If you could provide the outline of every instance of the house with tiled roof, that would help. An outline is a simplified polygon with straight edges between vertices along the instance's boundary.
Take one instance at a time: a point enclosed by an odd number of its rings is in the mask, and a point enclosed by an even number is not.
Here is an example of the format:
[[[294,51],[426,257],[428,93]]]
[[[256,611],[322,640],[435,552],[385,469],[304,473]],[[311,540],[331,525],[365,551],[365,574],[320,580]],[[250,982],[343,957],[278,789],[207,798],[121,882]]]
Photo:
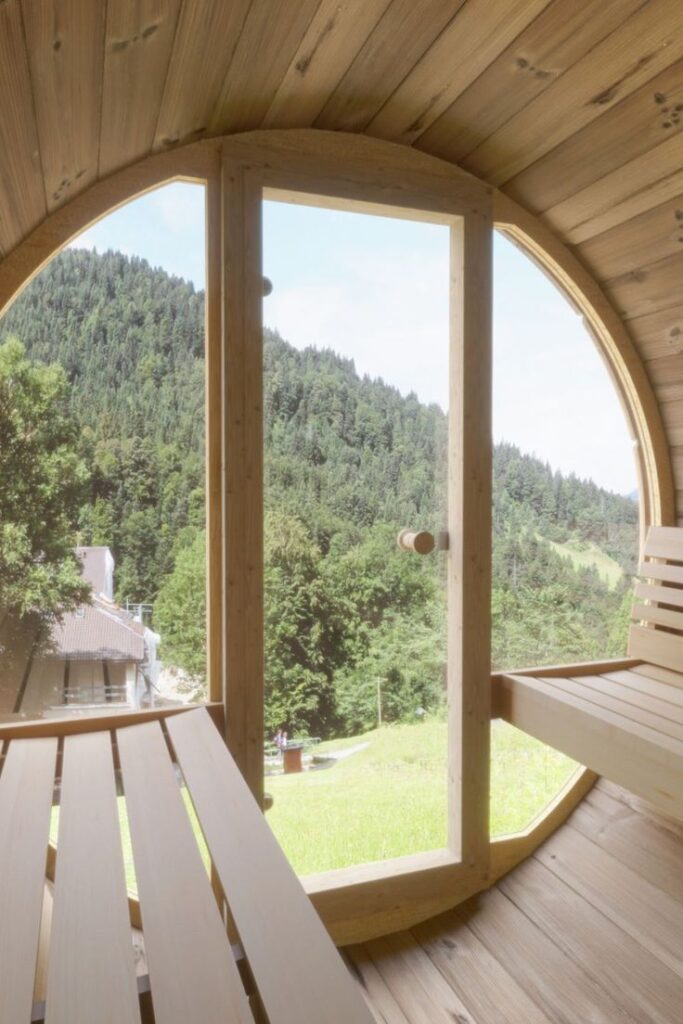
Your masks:
[[[31,666],[21,712],[46,714],[69,707],[78,708],[117,706],[136,707],[149,695],[155,679],[157,635],[130,611],[120,606],[114,599],[114,558],[108,546],[78,547],[75,552],[81,561],[83,575],[93,588],[90,602],[65,615],[53,625],[49,641],[36,655]]]

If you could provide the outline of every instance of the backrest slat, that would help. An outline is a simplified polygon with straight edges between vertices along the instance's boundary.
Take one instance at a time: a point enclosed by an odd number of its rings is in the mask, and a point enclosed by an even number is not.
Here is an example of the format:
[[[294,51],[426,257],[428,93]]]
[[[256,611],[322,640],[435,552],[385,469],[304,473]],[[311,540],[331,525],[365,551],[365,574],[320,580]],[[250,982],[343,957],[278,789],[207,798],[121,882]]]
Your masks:
[[[644,545],[643,554],[646,558],[660,558],[670,562],[676,562],[683,563],[683,529],[676,527],[666,527],[656,526],[650,528]]]
[[[636,582],[635,590],[636,601],[632,609],[631,617],[634,621],[629,632],[629,655],[668,669],[683,673],[683,529],[675,527],[651,527],[646,538],[638,573],[646,580],[654,580],[658,582]]]
[[[660,562],[650,562],[644,561],[639,564],[638,574],[642,577],[655,580],[683,585],[683,566],[664,564]]]

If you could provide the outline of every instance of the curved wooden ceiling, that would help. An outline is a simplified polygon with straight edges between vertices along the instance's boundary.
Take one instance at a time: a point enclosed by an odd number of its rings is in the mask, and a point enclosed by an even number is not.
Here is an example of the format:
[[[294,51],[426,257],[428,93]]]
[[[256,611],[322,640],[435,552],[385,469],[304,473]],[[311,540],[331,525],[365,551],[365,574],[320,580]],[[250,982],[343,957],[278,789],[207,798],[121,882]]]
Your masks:
[[[8,252],[47,214],[99,178],[147,154],[202,136],[263,127],[314,127],[361,132],[406,144],[455,162],[510,195],[549,224],[590,269],[620,311],[642,355],[660,401],[669,436],[683,515],[683,0],[0,0],[0,255]]]

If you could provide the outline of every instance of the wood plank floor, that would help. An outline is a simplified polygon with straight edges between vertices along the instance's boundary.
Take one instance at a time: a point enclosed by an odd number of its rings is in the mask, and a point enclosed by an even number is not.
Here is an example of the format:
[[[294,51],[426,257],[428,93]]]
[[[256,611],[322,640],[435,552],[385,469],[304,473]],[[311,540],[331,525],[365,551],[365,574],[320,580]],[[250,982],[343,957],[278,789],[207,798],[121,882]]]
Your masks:
[[[346,949],[349,961],[380,1024],[679,1024],[683,1019],[683,825],[662,818],[621,789],[602,779],[561,829],[528,860],[488,892],[449,913],[406,932]]]

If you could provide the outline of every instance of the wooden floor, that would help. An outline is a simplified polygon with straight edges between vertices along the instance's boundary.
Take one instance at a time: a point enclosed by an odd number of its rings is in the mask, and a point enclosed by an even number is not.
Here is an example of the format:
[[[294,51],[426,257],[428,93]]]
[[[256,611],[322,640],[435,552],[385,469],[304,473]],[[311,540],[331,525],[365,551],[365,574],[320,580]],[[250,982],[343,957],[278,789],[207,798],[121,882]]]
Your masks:
[[[364,988],[379,1023],[390,1024],[679,1024],[683,1019],[683,827],[660,817],[622,790],[602,779],[563,827],[528,860],[488,892],[452,912],[410,931],[346,950],[352,966]]]

